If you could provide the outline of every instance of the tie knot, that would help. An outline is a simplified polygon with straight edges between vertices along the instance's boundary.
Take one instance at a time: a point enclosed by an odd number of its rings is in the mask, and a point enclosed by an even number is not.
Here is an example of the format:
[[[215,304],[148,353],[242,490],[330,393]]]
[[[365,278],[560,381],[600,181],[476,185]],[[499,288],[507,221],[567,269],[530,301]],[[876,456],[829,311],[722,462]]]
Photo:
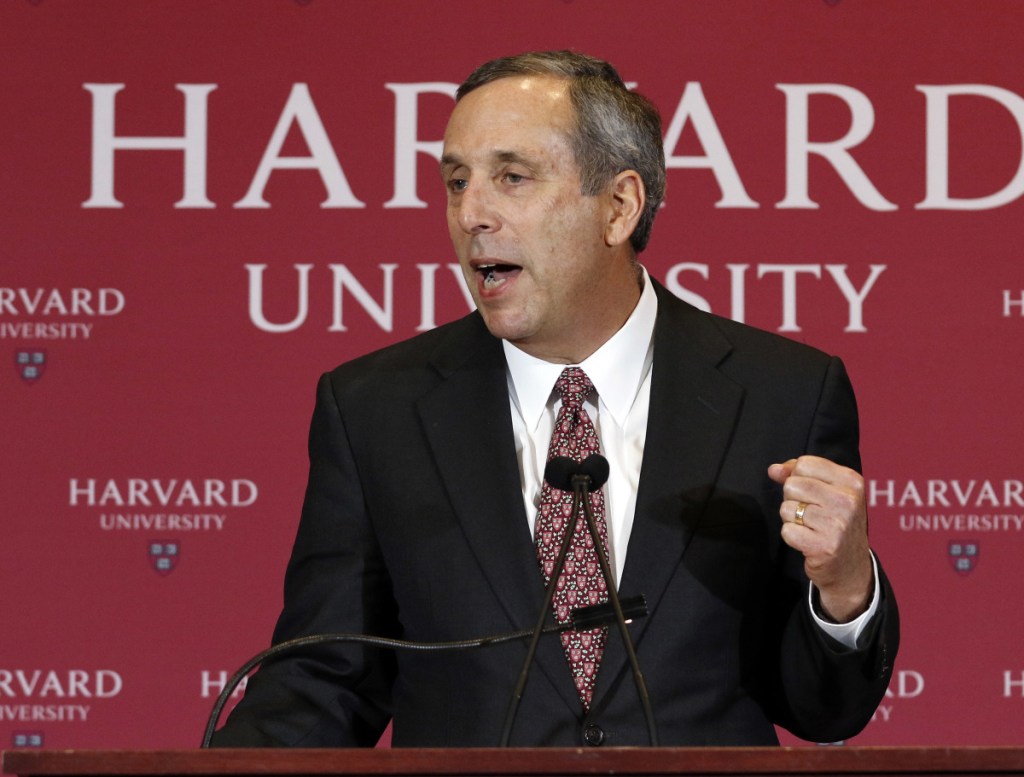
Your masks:
[[[580,407],[585,399],[594,391],[594,386],[583,370],[578,367],[569,367],[562,372],[555,385],[555,389],[561,397],[563,405],[574,407]]]

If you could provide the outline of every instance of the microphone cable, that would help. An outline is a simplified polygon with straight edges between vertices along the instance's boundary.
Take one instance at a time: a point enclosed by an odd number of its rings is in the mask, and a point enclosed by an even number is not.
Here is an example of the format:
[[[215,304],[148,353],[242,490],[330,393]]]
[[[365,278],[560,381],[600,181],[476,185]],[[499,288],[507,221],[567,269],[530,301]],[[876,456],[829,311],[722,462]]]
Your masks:
[[[229,678],[213,705],[204,732],[201,748],[209,748],[219,719],[230,697],[241,681],[256,667],[266,661],[283,654],[304,648],[334,643],[353,643],[377,647],[427,652],[484,647],[511,642],[536,635],[534,628],[490,636],[451,641],[429,642],[419,642],[354,633],[335,633],[312,635],[291,639],[273,646],[252,657]],[[614,615],[607,604],[579,608],[573,611],[570,623],[541,625],[540,634],[558,633],[571,629],[584,630],[607,624]],[[643,597],[632,597],[624,603],[631,617],[644,617],[647,613],[646,604]]]

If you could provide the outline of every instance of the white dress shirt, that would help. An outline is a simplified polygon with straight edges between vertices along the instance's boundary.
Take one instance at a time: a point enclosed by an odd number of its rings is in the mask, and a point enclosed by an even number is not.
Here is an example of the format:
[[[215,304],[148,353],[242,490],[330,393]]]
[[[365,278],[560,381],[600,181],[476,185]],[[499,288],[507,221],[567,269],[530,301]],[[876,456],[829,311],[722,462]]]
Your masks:
[[[644,285],[639,302],[625,324],[593,354],[578,365],[588,375],[596,390],[597,404],[590,397],[584,405],[595,426],[602,452],[609,461],[610,475],[605,487],[606,511],[611,567],[617,581],[621,579],[633,521],[647,425],[653,360],[653,337],[658,299],[644,269]],[[508,370],[508,385],[517,457],[519,463],[524,502],[532,536],[534,528],[549,445],[560,400],[553,387],[566,365],[547,362],[531,356],[507,341],[503,341]],[[828,634],[850,648],[877,609],[879,593],[877,585],[869,611],[847,624],[830,624],[814,614],[815,619]]]

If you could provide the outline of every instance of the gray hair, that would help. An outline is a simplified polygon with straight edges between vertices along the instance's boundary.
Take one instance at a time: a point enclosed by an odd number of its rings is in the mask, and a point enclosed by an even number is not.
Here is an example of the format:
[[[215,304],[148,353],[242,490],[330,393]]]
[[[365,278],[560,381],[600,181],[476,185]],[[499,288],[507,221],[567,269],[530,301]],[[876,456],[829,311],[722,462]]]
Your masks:
[[[607,62],[568,50],[533,52],[495,59],[480,66],[457,88],[456,101],[475,89],[499,79],[521,75],[546,75],[568,80],[570,100],[576,115],[576,125],[569,139],[581,176],[583,194],[593,196],[602,191],[617,174],[626,170],[636,170],[644,184],[646,197],[644,210],[629,241],[637,254],[645,248],[649,240],[655,215],[664,197],[665,187],[665,164],[659,112],[650,100],[627,89],[618,72]]]

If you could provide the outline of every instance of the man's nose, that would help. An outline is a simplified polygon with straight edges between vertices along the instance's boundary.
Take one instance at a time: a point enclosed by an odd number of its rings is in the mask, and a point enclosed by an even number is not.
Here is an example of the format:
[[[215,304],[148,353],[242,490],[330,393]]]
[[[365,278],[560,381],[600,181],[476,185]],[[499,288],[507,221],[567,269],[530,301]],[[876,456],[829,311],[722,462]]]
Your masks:
[[[492,193],[483,185],[474,185],[470,182],[460,196],[457,215],[461,229],[469,234],[492,232],[500,227],[500,220],[497,214]]]

